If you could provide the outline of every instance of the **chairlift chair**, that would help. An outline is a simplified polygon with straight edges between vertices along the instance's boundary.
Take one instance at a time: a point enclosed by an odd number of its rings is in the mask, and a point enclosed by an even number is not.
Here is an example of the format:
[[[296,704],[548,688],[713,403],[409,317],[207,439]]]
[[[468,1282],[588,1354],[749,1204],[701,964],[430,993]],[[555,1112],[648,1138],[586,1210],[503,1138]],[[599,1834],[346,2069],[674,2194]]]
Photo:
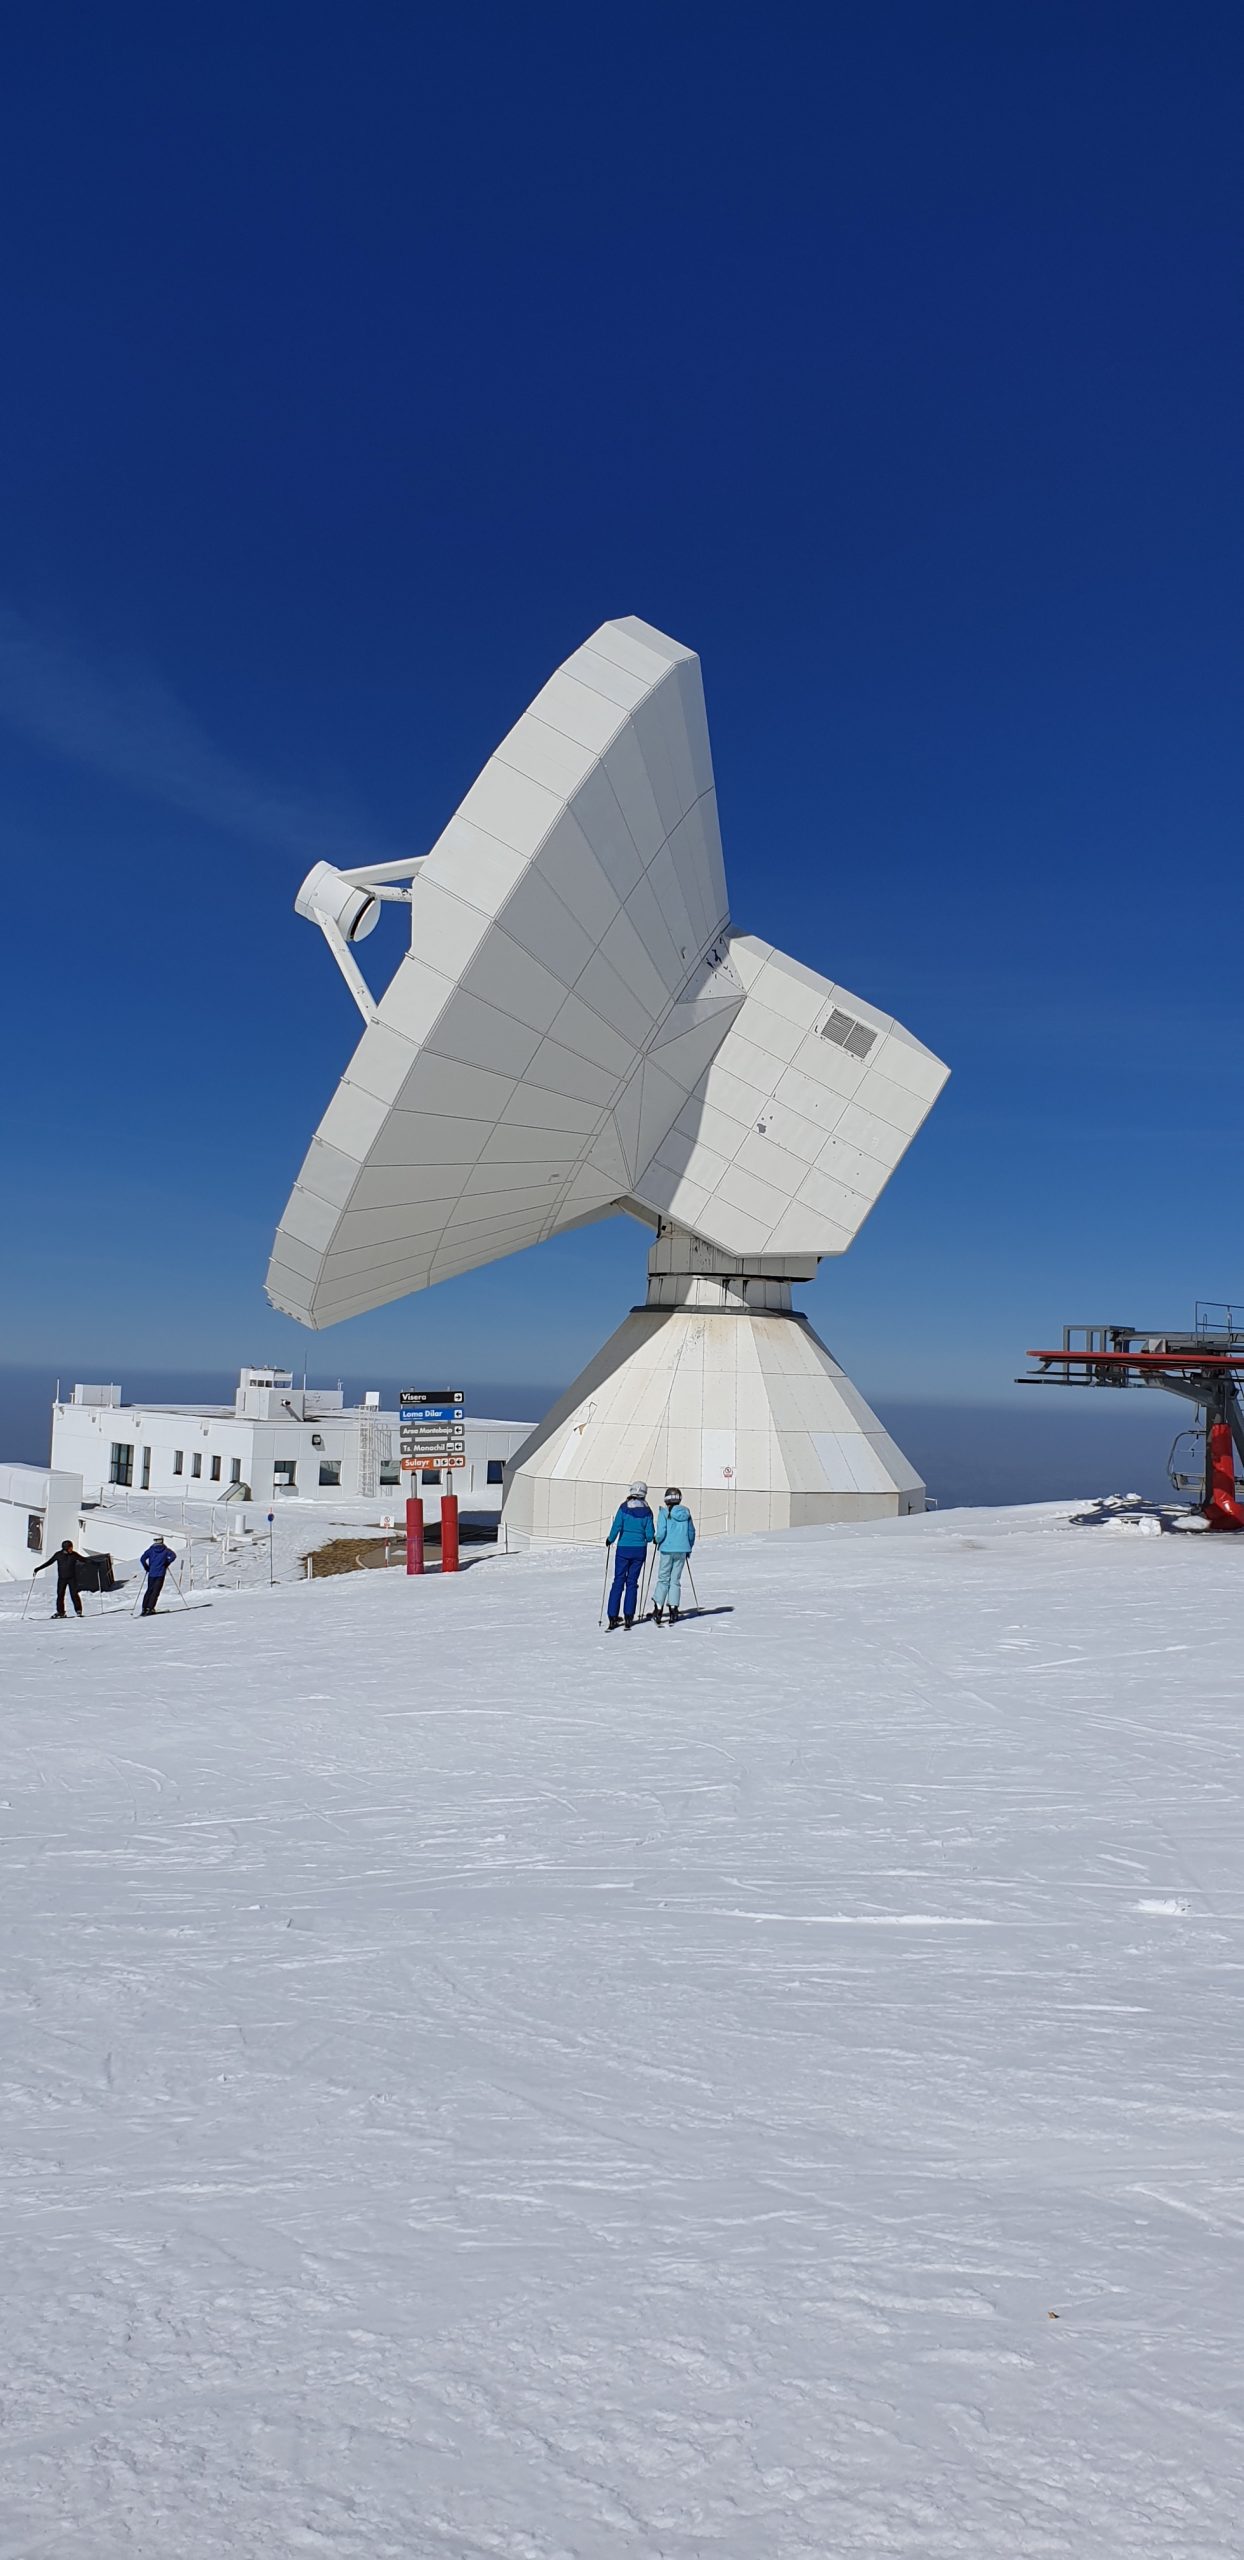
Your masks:
[[[1167,1474],[1172,1487],[1177,1492],[1202,1494],[1206,1475],[1205,1429],[1203,1425],[1190,1427],[1176,1434],[1167,1461]]]

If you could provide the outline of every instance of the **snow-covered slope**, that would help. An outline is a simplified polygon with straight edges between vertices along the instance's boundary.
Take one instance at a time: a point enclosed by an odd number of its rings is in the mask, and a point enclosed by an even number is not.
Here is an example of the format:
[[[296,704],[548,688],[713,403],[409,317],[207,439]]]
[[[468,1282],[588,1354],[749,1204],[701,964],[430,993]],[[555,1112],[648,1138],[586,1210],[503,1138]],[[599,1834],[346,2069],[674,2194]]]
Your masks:
[[[695,1560],[707,1615],[672,1630],[598,1635],[599,1571],[581,1558],[484,1559],[446,1583],[376,1576],[243,1594],[157,1620],[2,1623],[6,2225],[1,2325],[0,2552],[100,2560],[341,2554],[341,2560],[872,2560],[1236,2560],[1243,2538],[1241,2063],[1244,1544],[1075,1532],[1053,1513],[968,1514],[709,1546]]]

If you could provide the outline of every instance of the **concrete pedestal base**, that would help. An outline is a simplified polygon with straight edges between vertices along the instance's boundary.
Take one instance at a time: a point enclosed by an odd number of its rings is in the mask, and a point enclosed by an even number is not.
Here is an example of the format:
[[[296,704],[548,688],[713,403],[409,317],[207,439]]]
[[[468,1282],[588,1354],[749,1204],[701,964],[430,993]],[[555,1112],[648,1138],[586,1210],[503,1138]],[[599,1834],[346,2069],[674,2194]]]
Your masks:
[[[655,1509],[667,1484],[679,1485],[703,1536],[887,1516],[924,1510],[924,1485],[806,1320],[789,1309],[790,1277],[810,1277],[814,1267],[731,1263],[673,1230],[651,1255],[649,1304],[634,1310],[518,1452],[507,1471],[502,1527],[511,1544],[600,1543],[631,1481],[646,1480]]]

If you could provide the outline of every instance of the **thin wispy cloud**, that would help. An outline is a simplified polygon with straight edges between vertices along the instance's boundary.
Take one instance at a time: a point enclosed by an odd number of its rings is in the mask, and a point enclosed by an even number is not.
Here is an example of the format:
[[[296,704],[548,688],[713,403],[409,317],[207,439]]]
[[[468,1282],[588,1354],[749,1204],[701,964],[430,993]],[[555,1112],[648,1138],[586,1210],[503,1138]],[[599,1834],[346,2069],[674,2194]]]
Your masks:
[[[42,632],[13,607],[0,602],[0,721],[42,748],[222,830],[311,861],[321,857],[345,864],[400,858],[410,848],[381,844],[356,810],[291,793],[251,773],[217,748],[168,686],[152,671],[131,663],[94,664]]]

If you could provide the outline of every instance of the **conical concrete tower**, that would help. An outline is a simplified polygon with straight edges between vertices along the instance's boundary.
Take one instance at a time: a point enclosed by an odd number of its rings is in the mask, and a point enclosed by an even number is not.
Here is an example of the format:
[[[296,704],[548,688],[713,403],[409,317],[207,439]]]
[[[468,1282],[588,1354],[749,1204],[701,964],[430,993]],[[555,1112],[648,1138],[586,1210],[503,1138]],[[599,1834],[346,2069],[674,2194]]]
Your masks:
[[[924,1510],[925,1486],[807,1321],[791,1305],[791,1284],[815,1276],[816,1256],[732,1258],[677,1226],[662,1226],[649,1258],[648,1293],[523,1445],[508,1468],[502,1525],[512,1544],[600,1543],[630,1481],[645,1479],[657,1500],[667,1483],[679,1485],[704,1535],[888,1516]]]

